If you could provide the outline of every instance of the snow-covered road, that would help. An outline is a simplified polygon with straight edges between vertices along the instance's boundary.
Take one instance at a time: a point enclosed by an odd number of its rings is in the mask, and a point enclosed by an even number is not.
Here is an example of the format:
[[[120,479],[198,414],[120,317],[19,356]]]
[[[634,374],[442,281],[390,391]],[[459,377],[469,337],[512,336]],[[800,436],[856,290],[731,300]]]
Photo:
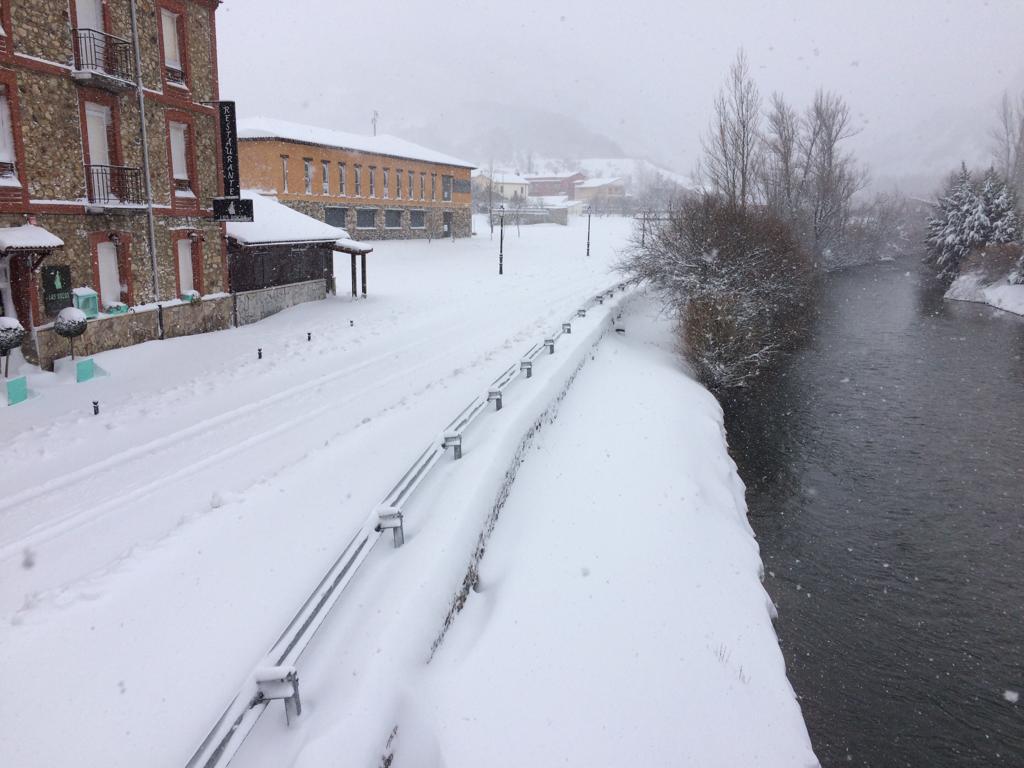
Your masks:
[[[628,221],[595,218],[591,258],[584,257],[585,226],[523,228],[521,237],[506,231],[505,276],[496,276],[497,239],[381,244],[370,259],[370,298],[364,302],[340,298],[298,307],[256,325],[219,333],[142,345],[96,356],[111,376],[80,386],[40,376],[30,383],[44,396],[0,413],[6,438],[3,498],[0,502],[0,661],[8,671],[0,706],[0,763],[15,765],[180,765],[245,676],[383,492],[446,420],[589,294],[615,281],[608,268],[629,231]],[[92,417],[90,400],[100,400],[101,414]]]

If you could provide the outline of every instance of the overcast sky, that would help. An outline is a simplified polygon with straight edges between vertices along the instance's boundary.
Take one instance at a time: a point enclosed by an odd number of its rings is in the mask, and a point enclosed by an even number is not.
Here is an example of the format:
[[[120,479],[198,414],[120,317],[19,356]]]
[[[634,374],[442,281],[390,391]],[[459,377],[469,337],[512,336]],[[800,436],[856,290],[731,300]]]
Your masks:
[[[260,114],[369,133],[372,110],[379,110],[381,131],[436,143],[451,135],[446,151],[458,150],[458,137],[536,110],[566,115],[614,141],[629,155],[644,156],[682,173],[692,169],[716,92],[738,47],[745,47],[763,94],[781,90],[795,103],[804,104],[819,85],[846,97],[862,130],[854,146],[878,178],[943,174],[963,156],[971,162],[984,159],[994,106],[1004,88],[1024,92],[1024,0],[561,0],[374,0],[226,0],[218,15],[222,98],[237,99],[241,116]]]

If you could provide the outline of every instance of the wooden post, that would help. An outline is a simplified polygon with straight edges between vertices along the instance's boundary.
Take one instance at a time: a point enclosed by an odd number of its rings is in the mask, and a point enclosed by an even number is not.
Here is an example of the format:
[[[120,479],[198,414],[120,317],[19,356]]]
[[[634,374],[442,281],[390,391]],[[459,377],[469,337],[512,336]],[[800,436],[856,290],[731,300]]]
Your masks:
[[[361,256],[362,284],[362,296],[365,298],[367,295],[367,264],[366,255],[364,252]]]
[[[357,289],[357,275],[356,256],[353,252],[351,255],[351,294],[354,299],[358,296]]]

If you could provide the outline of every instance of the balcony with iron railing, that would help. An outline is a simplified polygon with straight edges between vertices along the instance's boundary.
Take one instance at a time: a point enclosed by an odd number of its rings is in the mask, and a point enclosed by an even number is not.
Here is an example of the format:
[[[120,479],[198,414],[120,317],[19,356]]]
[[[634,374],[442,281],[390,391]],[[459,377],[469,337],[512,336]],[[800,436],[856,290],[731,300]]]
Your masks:
[[[73,29],[74,42],[75,68],[72,75],[78,81],[112,90],[123,90],[134,86],[135,73],[134,64],[134,51],[131,41],[91,29]]]
[[[139,206],[145,203],[143,179],[141,169],[136,167],[101,165],[85,165],[86,173],[88,200],[90,204],[106,207]]]

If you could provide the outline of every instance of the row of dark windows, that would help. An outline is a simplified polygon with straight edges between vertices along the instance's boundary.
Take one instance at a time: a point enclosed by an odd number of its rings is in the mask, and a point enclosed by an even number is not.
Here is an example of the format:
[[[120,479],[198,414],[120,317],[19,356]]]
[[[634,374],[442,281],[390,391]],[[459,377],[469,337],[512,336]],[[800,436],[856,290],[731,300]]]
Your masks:
[[[355,208],[356,218],[355,225],[357,229],[374,229],[378,226],[377,209]],[[325,209],[325,222],[330,225],[346,228],[348,219],[348,208],[328,205]],[[397,229],[402,227],[402,218],[404,211],[400,209],[384,209],[383,226],[389,229]],[[422,210],[409,210],[409,227],[413,229],[424,229],[426,225],[426,212]]]

